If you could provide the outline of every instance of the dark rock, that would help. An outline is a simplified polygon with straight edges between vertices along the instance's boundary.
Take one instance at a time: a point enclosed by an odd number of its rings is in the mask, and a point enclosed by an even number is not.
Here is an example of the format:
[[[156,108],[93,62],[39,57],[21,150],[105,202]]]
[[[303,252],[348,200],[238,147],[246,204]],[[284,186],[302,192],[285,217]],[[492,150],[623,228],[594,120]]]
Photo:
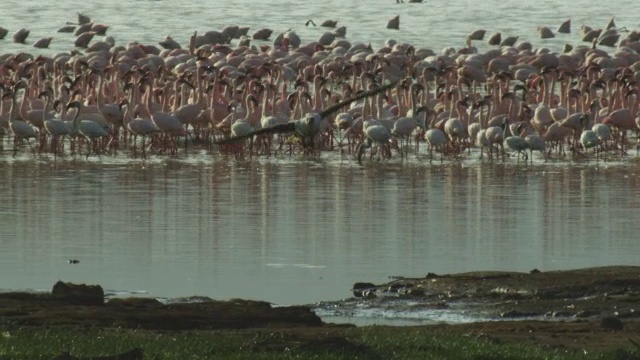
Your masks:
[[[104,305],[104,291],[102,287],[98,285],[91,285],[67,283],[59,280],[53,287],[52,292],[52,296],[67,303],[77,305]]]
[[[528,273],[533,274],[538,274],[542,272],[539,269],[535,268]]]
[[[155,308],[163,306],[161,302],[155,299],[151,298],[136,298],[132,297],[130,298],[113,298],[106,302],[105,306],[120,307],[139,308],[144,309]]]
[[[600,325],[602,328],[609,329],[616,331],[620,331],[624,330],[624,323],[619,319],[615,317],[603,317],[601,321]]]
[[[372,292],[372,290],[375,290],[376,286],[375,284],[364,282],[358,282],[353,285],[352,289],[351,289],[354,295],[354,297],[369,297]]]

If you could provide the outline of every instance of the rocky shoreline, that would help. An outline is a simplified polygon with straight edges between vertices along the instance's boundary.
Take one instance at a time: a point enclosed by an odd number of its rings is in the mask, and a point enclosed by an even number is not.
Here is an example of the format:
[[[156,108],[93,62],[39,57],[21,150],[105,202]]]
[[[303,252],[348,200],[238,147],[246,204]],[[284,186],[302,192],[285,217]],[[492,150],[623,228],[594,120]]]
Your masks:
[[[10,327],[31,326],[84,326],[113,327],[154,330],[202,330],[225,329],[308,327],[322,326],[322,320],[306,306],[273,307],[267,302],[236,299],[224,301],[200,298],[198,302],[164,304],[154,298],[113,298],[105,301],[103,288],[98,285],[88,285],[59,282],[54,285],[51,293],[37,293],[15,292],[0,293],[0,326]]]
[[[325,304],[337,309],[368,304],[372,306],[406,307],[406,311],[428,308],[436,310],[463,309],[467,313],[483,314],[483,321],[460,324],[439,324],[423,327],[435,333],[486,337],[499,342],[506,341],[531,342],[550,346],[596,348],[602,349],[639,343],[640,324],[637,307],[640,302],[640,267],[628,266],[614,266],[574,270],[524,273],[510,272],[478,272],[442,275],[430,274],[422,278],[396,278],[388,283],[379,285],[363,284],[353,287],[355,298]],[[103,289],[99,286],[80,285],[58,282],[50,293],[0,292],[0,327],[9,332],[21,328],[50,328],[54,327],[142,329],[152,331],[275,329],[279,331],[302,333],[319,331],[330,332],[348,325],[326,324],[313,310],[318,304],[311,306],[274,307],[267,302],[243,300],[217,301],[205,297],[192,302],[164,304],[153,298],[113,298],[105,301]]]
[[[363,282],[354,284],[352,290],[355,297],[343,301],[319,303],[319,308],[334,308],[337,313],[357,307],[393,307],[397,310],[408,311],[414,309],[447,310],[453,307],[468,314],[474,314],[480,320],[577,320],[599,321],[603,319],[616,319],[615,323],[637,320],[640,316],[640,267],[630,266],[613,266],[586,269],[544,272],[534,269],[530,273],[508,272],[476,272],[441,275],[430,273],[423,278],[410,278],[398,277],[387,283],[378,285]]]

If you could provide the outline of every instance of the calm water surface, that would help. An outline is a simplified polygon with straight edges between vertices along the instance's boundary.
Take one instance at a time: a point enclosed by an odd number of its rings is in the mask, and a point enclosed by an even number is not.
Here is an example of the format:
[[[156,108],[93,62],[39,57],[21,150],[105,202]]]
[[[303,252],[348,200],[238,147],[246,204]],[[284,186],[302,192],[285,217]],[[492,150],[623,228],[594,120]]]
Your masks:
[[[357,281],[384,282],[391,275],[420,276],[430,272],[442,273],[478,270],[546,270],[617,264],[639,265],[640,244],[637,240],[639,168],[632,164],[606,165],[555,164],[535,166],[503,164],[454,163],[430,166],[421,162],[356,165],[347,161],[284,159],[276,160],[179,162],[175,161],[120,163],[72,161],[60,162],[0,161],[0,230],[0,289],[48,289],[57,279],[100,284],[113,292],[144,292],[159,297],[205,295],[223,299],[237,297],[266,300],[279,304],[298,304],[349,297],[351,285]],[[78,266],[66,263],[70,258],[80,259]]]

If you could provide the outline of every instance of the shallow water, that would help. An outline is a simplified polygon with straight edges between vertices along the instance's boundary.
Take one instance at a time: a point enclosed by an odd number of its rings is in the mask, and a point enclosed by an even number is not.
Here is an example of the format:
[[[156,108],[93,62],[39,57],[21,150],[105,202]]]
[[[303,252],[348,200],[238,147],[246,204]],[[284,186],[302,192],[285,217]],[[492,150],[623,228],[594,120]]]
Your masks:
[[[101,284],[113,295],[142,294],[159,297],[205,295],[221,299],[236,297],[265,300],[280,304],[298,304],[349,297],[351,285],[357,281],[385,282],[390,275],[421,276],[428,272],[445,273],[478,270],[546,270],[617,264],[637,264],[640,247],[635,231],[639,169],[636,160],[605,164],[561,162],[531,166],[470,161],[430,165],[423,161],[354,164],[350,159],[327,158],[311,160],[285,158],[238,161],[214,158],[207,154],[192,155],[187,159],[153,159],[146,161],[109,157],[58,161],[34,160],[26,154],[15,159],[0,154],[0,289],[49,289],[57,279]],[[250,33],[265,26],[280,32],[293,28],[305,42],[316,40],[326,29],[303,26],[306,19],[335,19],[347,28],[347,40],[380,46],[390,38],[439,51],[446,46],[463,47],[468,32],[485,27],[488,36],[497,31],[559,51],[565,43],[579,44],[579,24],[603,27],[613,15],[619,27],[638,28],[631,1],[618,1],[616,7],[604,9],[586,0],[570,2],[540,1],[534,5],[510,0],[479,3],[470,1],[397,4],[392,0],[379,0],[347,6],[336,0],[287,4],[273,0],[231,0],[223,9],[209,1],[115,1],[91,3],[72,0],[32,2],[0,1],[1,25],[11,31],[0,43],[0,53],[23,51],[50,55],[73,48],[73,35],[54,32],[66,21],[75,21],[78,10],[111,27],[108,32],[121,45],[135,40],[155,44],[169,34],[185,46],[190,34],[237,24],[251,27]],[[42,36],[55,36],[50,49],[40,50],[11,42],[10,35],[20,27],[30,28],[29,45]],[[539,41],[536,32],[537,25],[556,27],[567,18],[573,19],[572,34]],[[385,29],[388,19],[401,15],[400,31]],[[489,48],[484,42],[475,42],[481,52]],[[81,260],[76,266],[66,263],[71,258]]]
[[[264,159],[249,161],[226,160],[203,155],[197,160],[162,160],[157,162],[102,160],[33,161],[29,160],[0,161],[0,190],[3,195],[0,210],[0,289],[49,289],[57,279],[98,284],[124,295],[136,291],[158,297],[202,295],[225,299],[236,297],[265,300],[280,304],[300,304],[349,297],[351,285],[358,281],[385,282],[390,275],[423,276],[428,272],[445,273],[479,270],[547,270],[618,264],[636,265],[640,247],[634,230],[640,201],[635,197],[640,169],[633,162],[619,165],[557,163],[530,165],[467,162],[432,165],[421,161],[358,164],[346,159]],[[77,265],[67,264],[68,258],[81,260]]]

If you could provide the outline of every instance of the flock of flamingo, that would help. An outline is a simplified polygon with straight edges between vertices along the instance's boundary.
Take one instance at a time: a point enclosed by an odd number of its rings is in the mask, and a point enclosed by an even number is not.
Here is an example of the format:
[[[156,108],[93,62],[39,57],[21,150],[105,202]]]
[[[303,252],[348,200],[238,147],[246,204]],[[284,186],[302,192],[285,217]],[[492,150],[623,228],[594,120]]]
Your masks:
[[[112,155],[122,153],[138,157],[186,154],[194,149],[240,157],[303,154],[310,156],[332,151],[363,161],[368,150],[370,160],[420,155],[420,145],[429,161],[477,156],[488,161],[503,161],[515,155],[518,161],[533,161],[533,151],[538,151],[542,160],[570,157],[601,159],[627,155],[630,146],[638,145],[640,94],[640,31],[630,31],[625,38],[612,20],[605,30],[581,27],[587,45],[567,46],[561,54],[512,38],[501,39],[498,32],[486,41],[492,48],[481,54],[472,43],[484,39],[485,30],[472,31],[464,48],[446,48],[440,53],[391,40],[379,49],[345,40],[346,27],[322,35],[319,40],[303,44],[294,31],[282,32],[268,45],[272,30],[260,28],[252,37],[264,43],[252,46],[246,29],[235,26],[193,35],[185,48],[168,36],[156,46],[134,42],[118,47],[111,36],[94,42],[95,35],[105,35],[108,28],[79,13],[77,24],[68,24],[58,31],[76,33],[73,51],[35,56],[25,52],[0,54],[0,150],[12,143],[11,154],[29,150],[35,156]],[[29,30],[21,29],[14,34],[14,42],[25,42]],[[541,38],[554,36],[549,28],[539,28]],[[562,24],[557,32],[570,32],[570,21]],[[320,26],[336,28],[336,21],[326,21]],[[38,40],[34,47],[48,47],[47,40]],[[8,33],[0,26],[0,40]],[[601,46],[617,46],[611,53]]]

